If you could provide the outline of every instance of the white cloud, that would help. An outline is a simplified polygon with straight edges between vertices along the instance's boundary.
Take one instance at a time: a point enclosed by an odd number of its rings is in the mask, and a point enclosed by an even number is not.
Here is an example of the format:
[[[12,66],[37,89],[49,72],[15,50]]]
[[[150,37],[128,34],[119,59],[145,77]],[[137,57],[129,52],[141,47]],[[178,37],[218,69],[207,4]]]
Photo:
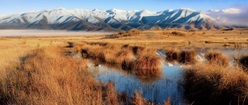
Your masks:
[[[227,9],[219,10],[211,10],[206,12],[206,14],[207,14],[212,17],[214,18],[221,23],[225,24],[240,25],[248,26],[248,6],[244,7],[230,8]]]

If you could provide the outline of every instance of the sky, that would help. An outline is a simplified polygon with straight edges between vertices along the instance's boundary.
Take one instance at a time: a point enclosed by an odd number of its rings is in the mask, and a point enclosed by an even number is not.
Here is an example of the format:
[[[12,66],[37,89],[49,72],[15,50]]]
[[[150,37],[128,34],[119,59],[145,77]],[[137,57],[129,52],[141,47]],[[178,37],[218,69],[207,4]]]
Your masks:
[[[14,14],[17,13],[33,11],[39,11],[49,9],[63,8],[70,9],[78,9],[76,8],[88,9],[92,10],[93,9],[99,9],[106,10],[114,8],[125,10],[144,10],[144,9],[152,11],[160,11],[168,9],[189,8],[196,10],[204,11],[212,9],[224,9],[233,7],[237,7],[248,6],[248,0],[1,0],[0,9],[0,15]]]

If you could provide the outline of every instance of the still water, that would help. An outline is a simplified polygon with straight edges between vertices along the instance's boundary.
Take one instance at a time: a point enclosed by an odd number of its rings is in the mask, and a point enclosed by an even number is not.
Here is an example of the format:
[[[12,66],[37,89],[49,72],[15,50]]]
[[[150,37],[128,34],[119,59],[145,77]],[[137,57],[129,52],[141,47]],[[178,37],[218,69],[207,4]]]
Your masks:
[[[169,96],[173,105],[183,105],[190,104],[184,99],[183,94],[183,88],[182,84],[183,80],[183,75],[184,71],[182,67],[182,65],[175,63],[171,63],[164,61],[163,69],[162,72],[162,76],[158,78],[141,78],[131,73],[129,73],[123,70],[118,69],[118,68],[101,65],[92,68],[92,70],[96,70],[98,71],[95,75],[96,79],[103,82],[108,82],[110,81],[115,83],[115,87],[117,88],[118,93],[125,91],[130,99],[131,95],[132,96],[135,91],[137,91],[141,93],[143,97],[147,99],[152,102],[154,102],[157,104],[163,104],[164,100],[165,101]],[[238,49],[240,50],[232,49],[218,49],[230,57],[230,63],[231,65],[234,61],[234,56],[240,56],[244,54],[247,54],[248,50],[246,49]],[[198,55],[197,57],[198,61],[204,62],[204,55],[209,49],[196,49]],[[165,51],[161,50],[157,50],[157,54],[164,59],[165,57]]]

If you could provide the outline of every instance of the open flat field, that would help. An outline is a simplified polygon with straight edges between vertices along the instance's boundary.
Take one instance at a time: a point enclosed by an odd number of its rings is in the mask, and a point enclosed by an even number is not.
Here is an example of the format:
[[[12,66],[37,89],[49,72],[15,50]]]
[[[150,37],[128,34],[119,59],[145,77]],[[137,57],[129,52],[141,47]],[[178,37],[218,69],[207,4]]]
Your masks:
[[[171,30],[156,30],[142,31],[137,35],[132,35],[123,37],[121,36],[118,38],[107,38],[102,35],[108,34],[108,32],[104,33],[98,32],[91,32],[87,33],[83,32],[72,32],[50,31],[42,31],[8,30],[1,30],[0,46],[1,50],[1,65],[5,65],[8,61],[12,59],[17,59],[18,55],[22,55],[27,53],[26,51],[34,50],[40,47],[49,46],[65,46],[69,42],[81,43],[79,42],[101,43],[126,44],[135,45],[158,48],[175,47],[175,46],[182,47],[208,47],[212,48],[225,47],[248,47],[248,29],[238,29],[231,31],[214,30],[206,31],[188,31],[169,29]],[[171,34],[174,32],[179,32],[177,33]],[[113,34],[110,31],[109,34]]]
[[[96,32],[92,33],[44,31],[31,31],[33,32],[7,30],[1,31],[0,36],[0,76],[0,104],[98,104],[110,104],[114,105],[119,104],[133,104],[137,105],[148,104],[162,104],[166,105],[173,104],[204,104],[202,102],[209,104],[247,104],[248,79],[246,58],[240,56],[247,54],[248,42],[248,29],[235,29],[230,31],[220,30],[202,30],[198,31],[194,30],[167,29],[165,30],[147,30],[141,31],[137,30],[133,30],[125,32]],[[207,49],[205,48],[222,49],[220,52],[208,51],[199,52],[192,49]],[[242,66],[235,66],[237,62],[244,62]],[[116,82],[114,85],[108,81]],[[207,89],[203,91],[199,91],[203,88]],[[189,47],[191,50],[184,50]],[[222,98],[227,95],[229,98]],[[237,49],[235,53],[233,49]],[[213,91],[206,91],[209,89]]]

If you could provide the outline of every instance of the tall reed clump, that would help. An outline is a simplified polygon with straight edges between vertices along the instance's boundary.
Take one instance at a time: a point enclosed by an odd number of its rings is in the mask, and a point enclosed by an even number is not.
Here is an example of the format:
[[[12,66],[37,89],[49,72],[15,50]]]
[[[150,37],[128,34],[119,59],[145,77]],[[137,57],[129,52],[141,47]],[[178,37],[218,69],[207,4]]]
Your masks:
[[[142,55],[144,56],[140,56],[135,62],[133,62],[132,66],[132,70],[134,70],[136,75],[140,76],[151,77],[155,77],[160,76],[162,71],[161,71],[163,64],[163,62],[161,58],[155,55]]]
[[[208,62],[208,63],[213,64],[218,64],[224,66],[228,66],[229,62],[230,61],[228,56],[224,54],[219,51],[215,51],[211,50],[209,51],[204,55],[206,59]]]
[[[116,91],[116,89],[113,84],[109,82],[110,83],[106,83],[105,87],[105,91],[104,91],[103,95],[106,95],[104,96],[106,101],[105,102],[106,105],[118,105],[122,103],[118,100],[118,93],[114,92]]]
[[[245,55],[241,57],[240,56],[239,63],[244,70],[247,71],[248,71],[248,55]]]
[[[45,49],[36,50],[34,53],[23,58],[21,64],[8,70],[7,77],[1,81],[0,90],[0,103],[3,104],[76,104],[81,105],[96,104],[102,104],[102,90],[100,86],[93,77],[91,73],[87,71],[87,60],[82,60],[77,59],[67,58],[60,54],[60,48],[47,48]]]
[[[181,51],[179,55],[179,63],[186,64],[195,64],[196,62],[196,58],[197,54],[195,50],[183,50],[185,51]]]
[[[234,71],[233,69],[214,64],[199,64],[187,69],[184,74],[184,80],[183,84],[184,88],[184,94],[187,99],[195,104],[208,105],[247,105],[248,103],[248,75],[244,72],[241,70],[235,69]]]
[[[172,48],[171,49],[167,49],[165,54],[166,56],[166,61],[171,62],[178,61],[180,52],[179,51],[178,49]]]

